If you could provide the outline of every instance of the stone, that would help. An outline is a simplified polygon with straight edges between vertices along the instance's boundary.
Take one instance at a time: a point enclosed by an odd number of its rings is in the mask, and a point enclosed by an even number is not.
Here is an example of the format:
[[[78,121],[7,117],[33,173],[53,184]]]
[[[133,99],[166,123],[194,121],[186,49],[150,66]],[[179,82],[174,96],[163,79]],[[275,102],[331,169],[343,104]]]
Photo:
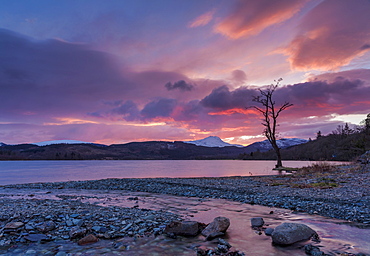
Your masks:
[[[98,242],[100,240],[97,237],[91,234],[88,235],[78,241],[78,245],[84,245]]]
[[[10,222],[6,224],[3,229],[4,233],[12,232],[16,231],[20,228],[24,226],[24,223],[22,222]]]
[[[305,253],[308,255],[317,256],[326,256],[326,254],[321,251],[320,251],[319,247],[311,245],[312,244],[308,244],[304,246]]]
[[[28,241],[32,242],[49,241],[50,239],[49,237],[44,234],[29,234],[23,237]]]
[[[284,223],[276,227],[272,233],[272,241],[274,244],[285,245],[289,245],[299,241],[311,239],[310,238],[315,235],[317,236],[317,233],[312,229],[306,225],[305,224],[289,223]]]
[[[188,236],[196,236],[199,232],[199,223],[195,221],[184,221],[182,222],[174,221],[169,224],[168,224],[164,230],[164,232],[168,234],[171,233],[175,235]]]
[[[34,227],[32,225],[26,224],[25,227],[26,230],[34,230]]]
[[[264,224],[265,223],[262,217],[254,217],[256,218],[251,218],[251,224],[252,228],[258,227],[262,227]]]
[[[41,232],[45,233],[55,229],[56,228],[56,224],[52,221],[46,221],[48,222],[43,222],[43,223],[37,226],[37,230],[39,230]]]
[[[267,236],[271,236],[274,230],[273,228],[266,228],[264,231],[265,235]]]
[[[229,248],[233,247],[225,240],[220,238],[219,237],[218,244],[219,244],[227,246]]]
[[[230,221],[228,218],[224,217],[216,217],[202,232],[201,234],[206,237],[213,233],[215,233],[220,232],[225,233],[230,225]]]
[[[215,238],[220,237],[225,235],[225,233],[223,232],[215,232],[210,234],[206,237],[207,242],[208,241],[210,241],[214,239]]]
[[[70,239],[71,238],[83,237],[86,233],[87,232],[85,228],[83,228],[76,226],[77,227],[72,227],[72,228],[69,232]]]

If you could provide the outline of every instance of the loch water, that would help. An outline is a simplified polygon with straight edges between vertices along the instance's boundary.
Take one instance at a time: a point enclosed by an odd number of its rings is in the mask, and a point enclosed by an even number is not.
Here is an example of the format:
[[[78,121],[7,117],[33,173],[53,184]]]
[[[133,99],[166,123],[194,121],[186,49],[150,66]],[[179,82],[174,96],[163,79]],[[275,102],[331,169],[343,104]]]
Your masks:
[[[0,185],[42,182],[76,181],[79,180],[92,180],[110,178],[144,178],[167,177],[173,178],[182,177],[208,177],[241,176],[274,175],[279,173],[272,170],[277,161],[264,161],[222,160],[87,160],[83,161],[77,160],[71,161],[0,161]],[[308,166],[316,162],[302,161],[284,161],[283,164],[288,167],[299,167]],[[330,163],[340,164],[340,162],[332,162]]]

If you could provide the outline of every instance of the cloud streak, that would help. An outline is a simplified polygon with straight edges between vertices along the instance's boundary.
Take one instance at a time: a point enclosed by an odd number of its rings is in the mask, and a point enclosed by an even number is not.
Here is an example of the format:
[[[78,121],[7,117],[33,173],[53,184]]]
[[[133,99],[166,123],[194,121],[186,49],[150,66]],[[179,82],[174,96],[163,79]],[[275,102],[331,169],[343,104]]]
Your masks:
[[[287,20],[297,13],[303,5],[305,1],[297,0],[277,0],[273,1],[265,0],[253,0],[249,1],[239,1],[232,13],[218,24],[215,28],[215,31],[232,39],[236,39],[255,35],[272,26]]]
[[[210,11],[203,14],[198,17],[189,24],[188,27],[193,28],[204,26],[206,25],[213,19],[214,11]]]
[[[292,68],[299,70],[335,70],[342,66],[349,64],[354,59],[369,51],[370,33],[370,22],[369,24],[370,5],[369,1],[363,0],[354,1],[346,0],[341,0],[335,1],[325,0],[310,11],[303,19],[298,28],[299,32],[293,40],[285,50],[288,55]]]

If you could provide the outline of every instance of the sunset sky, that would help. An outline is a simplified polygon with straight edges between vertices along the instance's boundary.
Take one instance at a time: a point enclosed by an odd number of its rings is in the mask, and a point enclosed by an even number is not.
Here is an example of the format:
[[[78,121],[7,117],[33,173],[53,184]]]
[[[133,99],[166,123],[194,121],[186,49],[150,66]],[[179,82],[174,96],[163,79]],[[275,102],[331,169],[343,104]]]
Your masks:
[[[280,137],[315,138],[317,130],[326,135],[343,123],[358,124],[370,111],[370,0],[125,0],[0,0],[0,142],[10,144],[69,139],[107,144],[154,140],[194,140],[213,135],[218,136],[227,142],[246,145],[263,139],[261,117],[251,108],[253,95],[257,95],[257,89],[283,78],[282,84],[275,94],[277,103],[288,101],[295,105],[282,113],[279,127]]]

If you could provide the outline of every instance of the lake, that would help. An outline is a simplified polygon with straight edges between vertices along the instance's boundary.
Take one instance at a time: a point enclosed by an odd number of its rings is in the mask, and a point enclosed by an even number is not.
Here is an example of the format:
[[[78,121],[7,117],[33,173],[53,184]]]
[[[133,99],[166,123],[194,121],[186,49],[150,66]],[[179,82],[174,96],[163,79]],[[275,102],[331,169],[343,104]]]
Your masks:
[[[92,160],[90,161],[0,161],[0,185],[42,182],[51,182],[81,180],[92,180],[110,178],[144,178],[167,177],[209,177],[240,176],[273,175],[278,173],[272,170],[277,161],[253,161],[231,160],[121,160]],[[283,164],[288,167],[301,167],[310,165],[316,162],[302,161],[284,161]]]

